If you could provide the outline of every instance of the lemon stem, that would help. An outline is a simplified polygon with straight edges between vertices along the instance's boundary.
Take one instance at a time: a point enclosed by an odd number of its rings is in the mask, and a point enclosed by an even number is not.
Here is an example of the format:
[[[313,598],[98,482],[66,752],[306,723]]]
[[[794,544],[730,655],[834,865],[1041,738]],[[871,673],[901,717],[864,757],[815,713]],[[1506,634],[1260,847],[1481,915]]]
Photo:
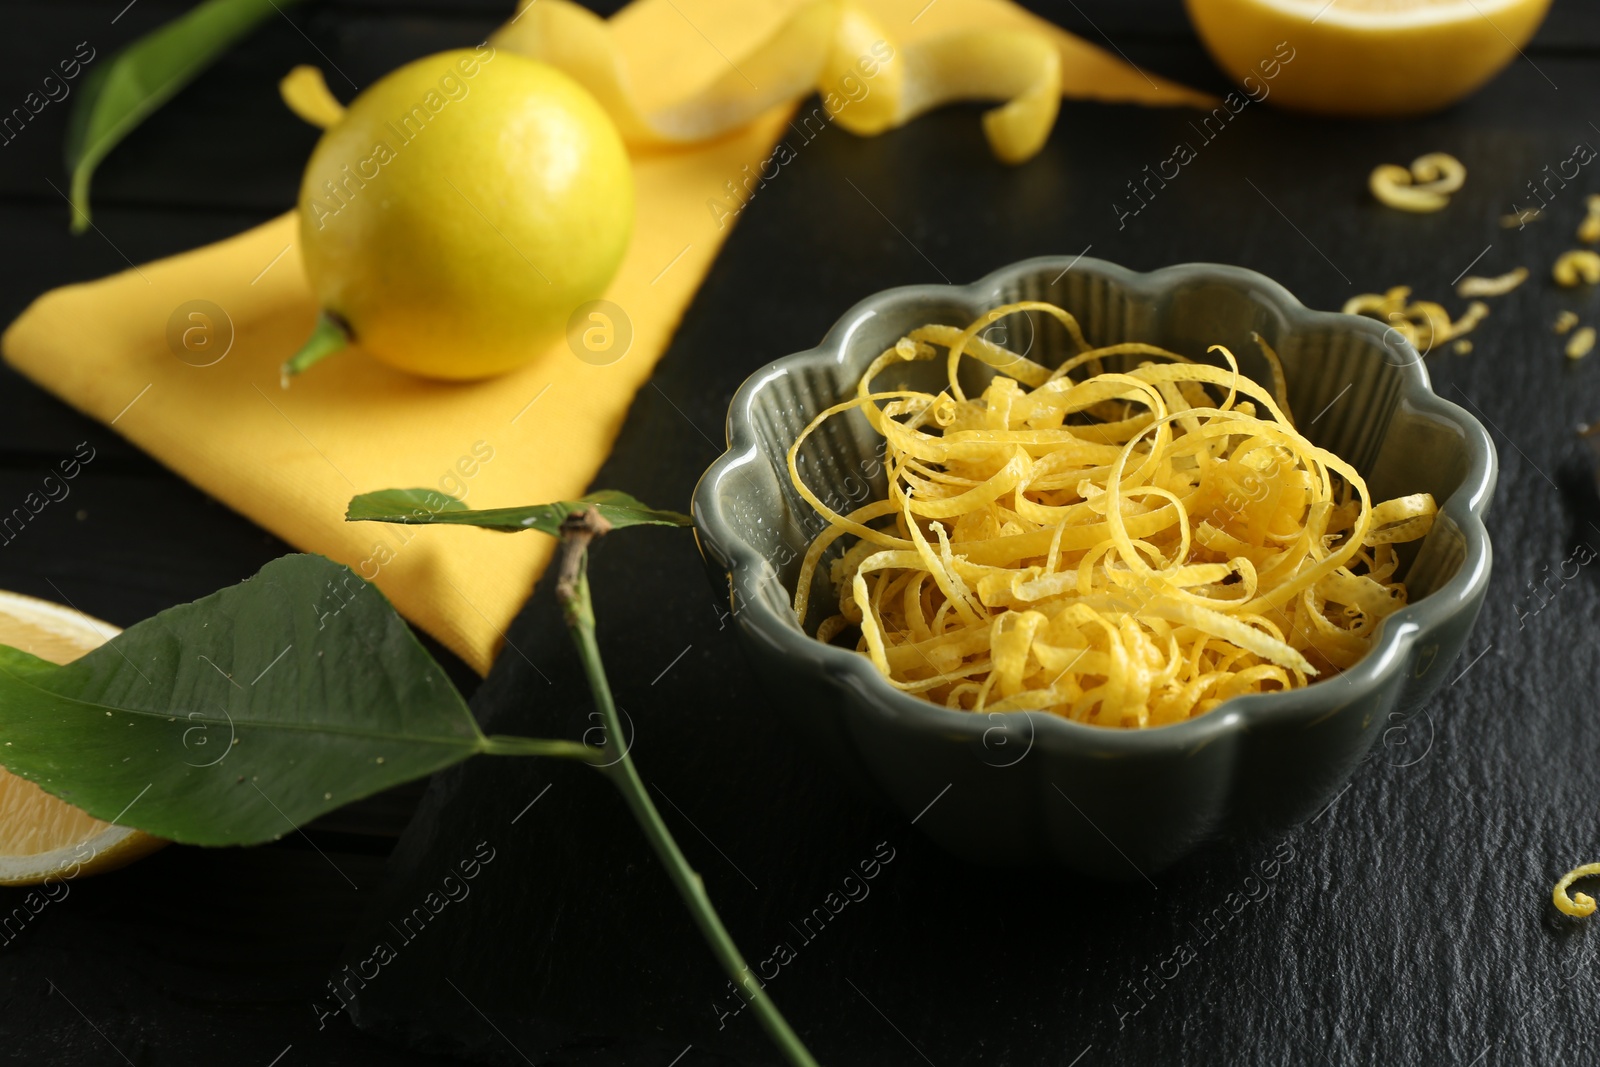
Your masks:
[[[287,388],[290,378],[302,373],[321,360],[346,348],[350,344],[352,337],[348,324],[338,314],[325,310],[319,314],[316,324],[311,334],[298,352],[282,364],[280,371],[282,387]]]

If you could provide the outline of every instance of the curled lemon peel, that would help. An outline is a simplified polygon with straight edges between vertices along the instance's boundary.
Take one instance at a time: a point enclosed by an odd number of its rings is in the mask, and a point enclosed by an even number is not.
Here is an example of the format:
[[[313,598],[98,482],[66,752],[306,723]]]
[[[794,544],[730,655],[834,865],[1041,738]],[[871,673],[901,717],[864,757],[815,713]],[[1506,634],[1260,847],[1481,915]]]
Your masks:
[[[1554,886],[1552,892],[1552,901],[1556,908],[1567,915],[1577,917],[1587,916],[1596,912],[1596,901],[1588,894],[1581,892],[1569,896],[1567,891],[1572,884],[1579,879],[1600,875],[1600,863],[1589,863],[1575,868],[1562,877]]]
[[[851,397],[819,414],[800,433],[787,454],[790,481],[827,524],[803,557],[793,607],[804,626],[821,585],[837,595],[837,611],[820,623],[818,637],[837,641],[856,631],[855,646],[893,686],[948,707],[972,711],[1039,710],[1105,726],[1144,728],[1192,718],[1237,695],[1285,690],[1351,666],[1365,653],[1378,623],[1406,603],[1395,545],[1426,536],[1438,512],[1428,493],[1373,503],[1358,471],[1294,430],[1281,361],[1263,338],[1256,338],[1269,387],[1244,375],[1232,351],[1214,345],[1204,363],[1142,343],[1092,347],[1069,312],[1039,301],[1002,306],[962,328],[934,324],[911,331],[873,360]],[[802,475],[820,458],[812,439],[831,420],[860,418],[883,440],[884,499],[844,503],[825,499]],[[1023,310],[1054,321],[1063,358],[1053,370],[987,338],[988,326]],[[936,393],[904,384],[931,376],[941,380]]]
[[[1421,213],[1438,211],[1448,205],[1450,196],[1464,185],[1467,169],[1458,159],[1446,153],[1429,153],[1414,160],[1409,168],[1393,164],[1383,164],[1373,169],[1369,177],[1369,190],[1381,203],[1400,210]]]
[[[1362,315],[1376,319],[1387,324],[1425,356],[1435,348],[1469,333],[1489,315],[1489,306],[1480,301],[1473,301],[1459,319],[1452,320],[1447,310],[1440,304],[1430,301],[1410,301],[1411,287],[1396,286],[1381,294],[1359,294],[1349,299],[1342,308],[1343,313]],[[1504,282],[1505,279],[1477,279],[1486,282]]]
[[[954,101],[993,101],[1001,104],[983,114],[982,125],[993,154],[1005,163],[1022,163],[1041,150],[1055,122],[1062,92],[1061,56],[1055,44],[1039,33],[1018,29],[980,29],[897,43],[874,18],[847,0],[812,0],[799,8],[767,39],[699,92],[662,108],[647,110],[640,102],[607,21],[568,0],[521,0],[516,16],[488,38],[491,45],[557,66],[589,90],[611,117],[626,142],[635,147],[694,143],[722,136],[773,108],[817,91],[840,126],[864,137],[896,128],[928,110]]]
[[[1557,258],[1552,269],[1552,277],[1561,286],[1571,288],[1583,284],[1593,284],[1600,283],[1600,253],[1585,249],[1567,251]]]
[[[344,116],[345,108],[329,90],[322,71],[313,65],[297,65],[279,83],[280,97],[292,112],[308,124],[325,129],[337,123]]]

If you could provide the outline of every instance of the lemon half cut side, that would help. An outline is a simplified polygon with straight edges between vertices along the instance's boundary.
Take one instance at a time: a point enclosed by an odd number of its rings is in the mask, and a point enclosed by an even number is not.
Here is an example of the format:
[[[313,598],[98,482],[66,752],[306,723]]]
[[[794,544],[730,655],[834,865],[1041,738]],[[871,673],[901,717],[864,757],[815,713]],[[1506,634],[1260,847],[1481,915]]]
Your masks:
[[[129,827],[114,825],[97,819],[43,791],[39,786],[0,769],[0,885],[31,885],[114,869],[156,850],[167,842]],[[0,590],[0,642],[56,663],[66,663],[104,643],[118,632],[117,628],[56,604]],[[0,737],[0,763],[4,762],[3,737]]]
[[[1185,0],[1192,24],[1217,63],[1250,95],[1290,109],[1336,116],[1366,117],[1420,115],[1439,110],[1476,91],[1518,56],[1544,19],[1551,0]]]

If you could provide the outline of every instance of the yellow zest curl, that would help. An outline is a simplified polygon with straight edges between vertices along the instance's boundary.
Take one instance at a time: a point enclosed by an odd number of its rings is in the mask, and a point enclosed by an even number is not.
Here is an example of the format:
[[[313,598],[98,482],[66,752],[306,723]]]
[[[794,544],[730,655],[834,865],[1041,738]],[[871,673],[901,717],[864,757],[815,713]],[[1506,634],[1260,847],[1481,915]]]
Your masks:
[[[1409,168],[1385,163],[1373,169],[1369,178],[1369,187],[1374,196],[1385,205],[1410,212],[1425,213],[1440,210],[1449,203],[1449,195],[1463,187],[1467,171],[1460,161],[1445,153],[1432,153],[1417,158]]]
[[[1489,313],[1488,305],[1474,300],[1459,319],[1452,321],[1445,307],[1430,301],[1410,302],[1411,288],[1397,285],[1383,294],[1360,294],[1349,299],[1343,307],[1343,313],[1367,316],[1386,323],[1415,347],[1421,354],[1426,355],[1434,348],[1459,338],[1474,329]],[[1499,279],[1467,279],[1485,282],[1502,283],[1509,275]]]
[[[1574,882],[1582,878],[1600,875],[1600,863],[1590,863],[1575,868],[1562,877],[1554,886],[1552,892],[1552,901],[1557,909],[1570,916],[1579,917],[1587,916],[1596,912],[1596,901],[1588,894],[1581,892],[1569,897],[1567,891]]]
[[[1600,253],[1584,249],[1565,252],[1556,261],[1552,269],[1553,279],[1561,286],[1571,288],[1583,284],[1593,284],[1600,283]]]

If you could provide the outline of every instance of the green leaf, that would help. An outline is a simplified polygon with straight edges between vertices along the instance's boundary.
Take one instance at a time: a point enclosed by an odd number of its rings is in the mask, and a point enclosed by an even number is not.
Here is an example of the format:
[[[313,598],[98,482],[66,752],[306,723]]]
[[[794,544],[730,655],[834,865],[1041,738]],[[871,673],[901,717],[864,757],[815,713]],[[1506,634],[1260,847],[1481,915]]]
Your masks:
[[[0,669],[18,675],[22,675],[35,671],[49,671],[55,669],[56,665],[48,661],[16,648],[0,645]],[[4,759],[0,759],[1,766]]]
[[[591,506],[615,528],[643,525],[692,526],[693,518],[676,512],[652,509],[626,493],[608,490],[595,492],[573,501],[519,507],[479,510],[470,509],[459,499],[439,491],[427,489],[399,489],[363,494],[352,499],[347,510],[346,521],[375,521],[405,524],[449,524],[474,526],[506,532],[514,532],[531,529],[558,537],[561,522],[571,513]]]
[[[270,563],[252,579],[136,625],[75,662],[58,667],[10,648],[0,651],[0,764],[100,819],[138,827],[163,838],[198,844],[246,844],[280,837],[332,808],[490,750],[538,752],[539,743],[484,738],[459,693],[381,594],[349,569],[318,556],[294,555]]]
[[[90,226],[89,183],[96,166],[128,133],[164,104],[232,46],[268,18],[300,0],[206,0],[192,10],[135,41],[89,72],[71,112],[66,137],[66,164],[71,177],[72,231],[79,234]]]

